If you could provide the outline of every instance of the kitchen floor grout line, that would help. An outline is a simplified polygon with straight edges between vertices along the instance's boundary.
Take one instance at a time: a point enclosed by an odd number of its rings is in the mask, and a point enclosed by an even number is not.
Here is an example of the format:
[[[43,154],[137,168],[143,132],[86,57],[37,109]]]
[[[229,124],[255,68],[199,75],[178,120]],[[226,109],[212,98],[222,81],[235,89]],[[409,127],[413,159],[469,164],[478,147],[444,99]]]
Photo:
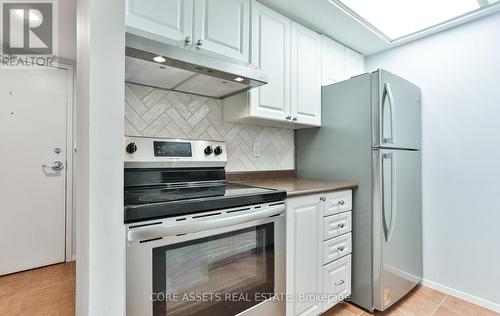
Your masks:
[[[435,314],[439,308],[443,305],[446,299],[449,295],[445,295],[441,302],[438,305],[432,312],[430,315],[431,315],[431,316]]]

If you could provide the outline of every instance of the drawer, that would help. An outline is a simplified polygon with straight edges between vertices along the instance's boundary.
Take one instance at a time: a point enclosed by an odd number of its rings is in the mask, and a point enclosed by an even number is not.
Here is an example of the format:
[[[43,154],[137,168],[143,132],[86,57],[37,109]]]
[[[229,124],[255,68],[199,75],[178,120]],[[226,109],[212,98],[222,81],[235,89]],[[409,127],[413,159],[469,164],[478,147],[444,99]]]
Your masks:
[[[323,242],[323,265],[327,264],[352,252],[352,237],[351,233],[346,234]]]
[[[324,223],[323,228],[323,240],[327,240],[341,235],[350,232],[352,229],[352,224],[351,211],[343,213],[326,217],[323,219]]]
[[[323,196],[326,198],[325,203],[323,216],[327,216],[344,212],[351,211],[352,209],[352,190],[348,190],[344,191],[341,191],[328,193]]]
[[[329,296],[323,307],[323,311],[327,310],[351,294],[351,255],[348,255],[329,264],[323,267],[323,293]]]

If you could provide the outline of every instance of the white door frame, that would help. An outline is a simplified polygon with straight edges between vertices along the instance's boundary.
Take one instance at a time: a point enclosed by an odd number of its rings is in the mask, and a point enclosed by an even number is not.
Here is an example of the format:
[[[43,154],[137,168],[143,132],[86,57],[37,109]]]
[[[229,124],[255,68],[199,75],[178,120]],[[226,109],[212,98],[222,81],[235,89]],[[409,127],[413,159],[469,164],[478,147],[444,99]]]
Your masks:
[[[74,116],[76,112],[74,109],[74,66],[68,63],[58,63],[57,68],[66,70],[67,74],[67,98],[66,105],[67,109],[66,126],[66,160],[65,201],[65,220],[66,224],[65,231],[65,261],[67,262],[75,260],[74,233],[75,204],[74,203],[74,182],[73,184],[74,168],[73,162],[74,160],[74,154],[76,150],[74,135],[75,137],[74,129],[76,117]]]

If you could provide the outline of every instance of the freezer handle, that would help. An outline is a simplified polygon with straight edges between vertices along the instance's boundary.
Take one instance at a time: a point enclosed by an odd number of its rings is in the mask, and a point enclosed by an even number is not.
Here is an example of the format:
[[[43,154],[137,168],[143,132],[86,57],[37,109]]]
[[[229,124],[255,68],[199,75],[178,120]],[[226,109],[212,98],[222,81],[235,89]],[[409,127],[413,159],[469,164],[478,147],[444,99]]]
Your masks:
[[[385,238],[386,242],[390,242],[394,229],[395,225],[397,212],[397,208],[395,204],[395,194],[394,190],[395,186],[395,179],[394,175],[395,167],[395,162],[393,158],[393,153],[386,153],[382,155],[381,167],[382,175],[382,212],[384,231]],[[389,199],[390,203],[391,218],[389,223],[387,223],[386,216],[386,193],[386,184],[385,167],[384,160],[390,160],[390,189],[388,190],[390,193]]]
[[[386,143],[393,144],[396,142],[395,117],[395,103],[391,88],[390,83],[386,82],[384,86],[384,92],[385,90],[383,104],[385,108],[386,100],[388,100],[390,113],[390,137],[386,138],[383,134],[383,142]],[[382,133],[384,133],[385,129],[386,120],[384,115],[385,113],[384,108],[382,111]]]

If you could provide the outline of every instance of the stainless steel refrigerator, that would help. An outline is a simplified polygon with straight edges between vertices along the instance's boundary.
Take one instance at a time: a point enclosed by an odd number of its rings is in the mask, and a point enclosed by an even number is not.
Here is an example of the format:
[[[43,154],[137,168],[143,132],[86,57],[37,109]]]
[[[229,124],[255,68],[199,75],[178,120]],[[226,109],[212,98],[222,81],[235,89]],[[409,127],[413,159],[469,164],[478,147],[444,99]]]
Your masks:
[[[353,194],[353,237],[352,302],[370,311],[387,309],[422,281],[422,208],[421,185],[421,93],[420,88],[406,80],[384,70],[362,75],[322,88],[322,128],[297,131],[297,173],[299,177],[335,181],[356,181],[360,186]]]

